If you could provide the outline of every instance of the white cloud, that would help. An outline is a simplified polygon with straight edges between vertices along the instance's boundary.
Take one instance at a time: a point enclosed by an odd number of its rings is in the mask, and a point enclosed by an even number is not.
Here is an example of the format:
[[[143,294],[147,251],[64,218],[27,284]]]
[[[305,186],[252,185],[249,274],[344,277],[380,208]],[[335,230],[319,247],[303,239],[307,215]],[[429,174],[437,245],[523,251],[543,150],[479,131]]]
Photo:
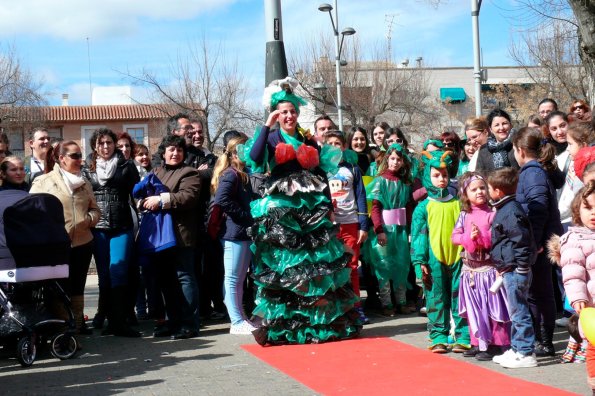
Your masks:
[[[4,1],[0,8],[0,37],[22,34],[37,36],[47,36],[71,40],[77,40],[84,36],[104,37],[124,36],[135,32],[145,18],[157,20],[184,20],[191,19],[203,13],[232,4],[234,0],[102,0],[59,0],[55,1],[41,0],[20,0],[16,1]]]

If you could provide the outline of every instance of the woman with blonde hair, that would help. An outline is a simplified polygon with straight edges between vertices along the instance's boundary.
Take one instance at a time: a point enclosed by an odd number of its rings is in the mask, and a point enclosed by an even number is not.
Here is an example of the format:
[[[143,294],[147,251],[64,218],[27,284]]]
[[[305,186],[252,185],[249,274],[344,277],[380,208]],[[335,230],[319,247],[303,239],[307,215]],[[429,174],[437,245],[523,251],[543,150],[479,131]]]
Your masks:
[[[212,235],[220,240],[224,250],[224,300],[231,322],[230,334],[245,335],[251,334],[255,327],[248,319],[242,307],[244,283],[252,256],[250,245],[251,241],[247,234],[247,228],[253,224],[253,219],[250,212],[250,204],[252,197],[252,190],[244,163],[238,156],[238,146],[246,142],[247,138],[243,137],[236,137],[229,141],[223,155],[219,157],[215,166],[211,184],[211,189],[214,196],[214,207],[211,220],[221,219],[216,235]]]

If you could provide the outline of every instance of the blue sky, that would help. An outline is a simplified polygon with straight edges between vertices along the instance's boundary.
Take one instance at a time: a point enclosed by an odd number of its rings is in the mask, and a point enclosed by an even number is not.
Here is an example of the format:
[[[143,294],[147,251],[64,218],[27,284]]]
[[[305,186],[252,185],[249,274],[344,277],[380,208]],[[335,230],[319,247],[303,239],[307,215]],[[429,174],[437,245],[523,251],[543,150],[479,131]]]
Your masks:
[[[215,46],[222,43],[229,59],[237,57],[241,70],[257,88],[264,84],[265,46],[264,6],[262,0],[54,0],[22,0],[14,1],[2,0],[0,6],[0,45],[14,45],[24,65],[44,80],[50,104],[59,105],[62,93],[70,93],[70,104],[89,104],[89,70],[86,38],[89,38],[92,82],[94,86],[128,85],[129,81],[120,73],[127,70],[134,72],[146,68],[165,76],[178,55],[187,51],[189,43],[200,41],[203,35]],[[426,0],[339,0],[340,28],[351,26],[356,29],[358,38],[364,50],[386,40],[387,25],[385,15],[395,14],[391,45],[395,60],[423,56],[426,66],[472,66],[472,45],[470,7],[469,0],[448,0],[435,9]],[[484,65],[513,65],[508,55],[512,32],[510,14],[499,8],[514,1],[483,0],[480,21]],[[283,26],[286,51],[297,48],[304,37],[315,37],[321,33],[331,35],[329,15],[318,11],[319,0],[282,0]]]

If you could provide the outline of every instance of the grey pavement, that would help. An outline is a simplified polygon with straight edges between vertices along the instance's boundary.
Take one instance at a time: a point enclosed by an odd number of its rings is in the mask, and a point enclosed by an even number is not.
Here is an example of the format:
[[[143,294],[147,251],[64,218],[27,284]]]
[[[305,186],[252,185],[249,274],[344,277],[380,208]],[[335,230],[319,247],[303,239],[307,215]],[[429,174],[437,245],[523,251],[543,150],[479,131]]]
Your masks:
[[[152,338],[153,322],[142,321],[139,328],[145,336],[139,339],[128,339],[116,337],[101,337],[97,330],[93,336],[79,337],[84,347],[73,359],[62,361],[52,358],[47,351],[42,351],[32,367],[23,370],[17,362],[12,351],[0,351],[0,389],[9,394],[123,394],[163,395],[167,394],[234,395],[311,395],[315,392],[241,349],[241,345],[255,343],[251,336],[233,336],[228,334],[229,324],[223,322],[209,323],[202,329],[199,338],[173,341]],[[506,370],[491,362],[481,362],[452,353],[444,357],[461,360],[512,376],[581,394],[591,394],[590,390],[586,384],[586,369],[584,364],[559,364],[559,358],[566,345],[567,336],[564,330],[557,328],[555,348],[560,352],[556,358],[539,358],[540,367],[529,369]],[[426,348],[426,318],[413,315],[388,318],[371,316],[372,324],[365,326],[362,337],[389,337],[420,348]],[[97,298],[97,277],[91,274],[88,280],[85,311],[91,318],[95,310]],[[364,381],[367,373],[361,372],[361,377]]]

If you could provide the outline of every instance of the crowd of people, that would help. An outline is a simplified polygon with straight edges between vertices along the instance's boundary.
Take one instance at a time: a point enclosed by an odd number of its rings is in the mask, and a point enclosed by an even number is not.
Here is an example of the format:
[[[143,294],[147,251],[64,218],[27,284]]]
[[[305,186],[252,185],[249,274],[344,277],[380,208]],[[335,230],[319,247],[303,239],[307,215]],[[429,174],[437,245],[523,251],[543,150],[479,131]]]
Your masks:
[[[427,140],[417,153],[401,129],[381,121],[368,130],[358,125],[340,132],[326,114],[315,120],[313,133],[297,123],[303,100],[293,92],[294,80],[276,81],[268,90],[269,117],[252,138],[233,130],[223,135],[223,152],[218,158],[204,146],[203,124],[182,113],[172,117],[156,153],[125,134],[98,128],[90,139],[93,151],[85,160],[76,141],[51,142],[46,129],[33,129],[30,138],[31,155],[23,159],[10,155],[7,141],[0,139],[0,190],[15,189],[58,196],[64,208],[65,225],[72,242],[69,277],[66,283],[79,334],[92,332],[83,319],[85,281],[93,257],[99,280],[99,304],[91,325],[106,335],[138,337],[137,320],[155,319],[154,337],[197,338],[202,321],[230,318],[230,334],[253,335],[259,344],[325,342],[358,336],[372,313],[388,317],[419,312],[428,316],[429,350],[434,353],[456,352],[480,360],[491,360],[507,368],[536,367],[538,356],[555,356],[553,333],[560,311],[569,323],[569,341],[561,362],[588,362],[589,379],[595,388],[595,348],[582,337],[575,317],[595,300],[589,261],[595,247],[595,139],[590,107],[584,100],[573,101],[568,113],[561,111],[553,99],[544,99],[530,118],[516,130],[507,111],[495,108],[487,116],[466,119],[463,137],[448,129]],[[366,289],[366,299],[360,298],[360,289]]]

